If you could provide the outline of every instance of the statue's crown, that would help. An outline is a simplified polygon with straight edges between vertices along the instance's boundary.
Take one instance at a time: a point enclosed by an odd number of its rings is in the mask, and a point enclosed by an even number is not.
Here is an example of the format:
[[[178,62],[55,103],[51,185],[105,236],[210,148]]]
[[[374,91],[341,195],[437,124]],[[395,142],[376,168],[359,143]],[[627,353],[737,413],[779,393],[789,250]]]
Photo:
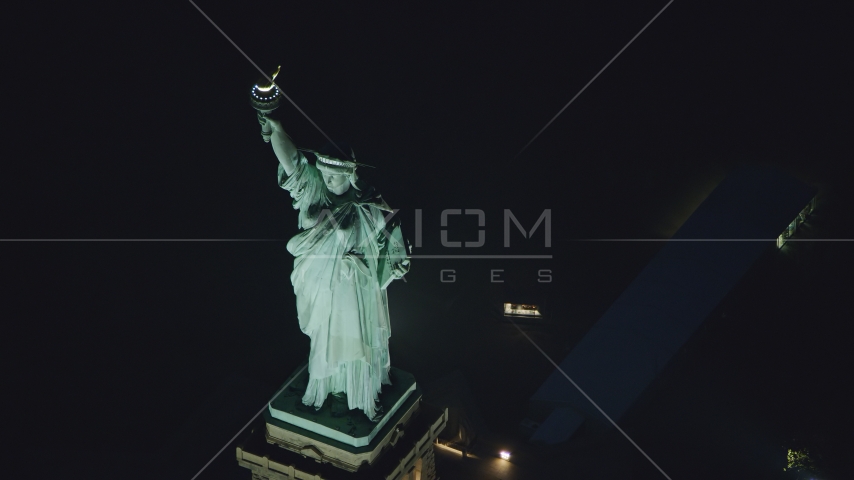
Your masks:
[[[358,163],[351,161],[344,161],[334,158],[326,156],[320,154],[316,154],[318,162],[330,166],[334,166],[346,168],[351,167],[355,167]],[[354,155],[353,157],[355,159]]]
[[[350,150],[349,160],[343,160],[326,153],[322,153],[308,149],[299,148],[298,150],[305,152],[309,152],[315,156],[317,160],[316,165],[320,168],[324,168],[336,170],[352,170],[356,167],[363,167],[374,168],[374,167],[357,162],[355,154],[352,148]]]

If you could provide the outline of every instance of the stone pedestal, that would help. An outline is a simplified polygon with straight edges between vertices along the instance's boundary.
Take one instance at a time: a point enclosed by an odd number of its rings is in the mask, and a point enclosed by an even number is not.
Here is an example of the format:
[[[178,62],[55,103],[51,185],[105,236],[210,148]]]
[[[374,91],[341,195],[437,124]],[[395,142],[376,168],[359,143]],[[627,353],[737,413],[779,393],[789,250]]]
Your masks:
[[[281,480],[308,479],[314,480],[329,479],[434,480],[436,476],[433,455],[433,443],[447,423],[447,410],[422,403],[422,395],[412,375],[392,367],[390,374],[392,385],[384,387],[379,399],[386,413],[379,423],[370,422],[361,410],[347,411],[346,406],[336,405],[331,396],[319,411],[302,405],[301,399],[308,376],[307,371],[288,379],[291,385],[271,401],[263,419],[237,449],[237,462],[252,471],[253,479]]]

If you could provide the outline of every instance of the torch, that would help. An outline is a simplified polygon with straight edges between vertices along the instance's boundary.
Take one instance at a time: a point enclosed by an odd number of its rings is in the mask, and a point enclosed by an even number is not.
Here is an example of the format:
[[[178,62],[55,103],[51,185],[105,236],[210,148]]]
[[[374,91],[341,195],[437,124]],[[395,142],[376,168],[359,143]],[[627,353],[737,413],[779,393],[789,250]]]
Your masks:
[[[265,117],[279,107],[281,101],[282,95],[277,86],[275,85],[274,80],[280,71],[281,66],[278,66],[276,70],[271,74],[269,78],[262,77],[253,87],[250,94],[250,104],[255,108],[258,113],[259,117]],[[269,123],[265,122],[262,126],[262,136],[265,142],[270,142],[270,138],[272,131]]]

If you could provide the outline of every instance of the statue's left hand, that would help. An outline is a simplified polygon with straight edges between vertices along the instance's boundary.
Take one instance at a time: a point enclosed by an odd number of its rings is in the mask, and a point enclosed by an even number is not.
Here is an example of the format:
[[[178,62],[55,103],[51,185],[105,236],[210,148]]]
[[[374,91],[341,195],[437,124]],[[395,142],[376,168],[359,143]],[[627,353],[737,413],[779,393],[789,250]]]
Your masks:
[[[393,265],[391,273],[394,278],[400,279],[409,271],[410,267],[410,263],[409,259],[406,259],[401,262]]]

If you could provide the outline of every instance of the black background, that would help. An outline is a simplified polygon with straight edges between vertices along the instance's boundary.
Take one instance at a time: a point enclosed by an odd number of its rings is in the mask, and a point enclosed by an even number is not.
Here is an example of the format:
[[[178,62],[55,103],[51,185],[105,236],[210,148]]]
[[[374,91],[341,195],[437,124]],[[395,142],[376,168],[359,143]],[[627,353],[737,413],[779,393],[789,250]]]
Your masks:
[[[551,370],[528,343],[491,319],[485,304],[514,296],[552,302],[556,326],[535,333],[550,354],[560,359],[661,245],[585,244],[583,238],[667,238],[728,170],[742,162],[775,165],[821,190],[815,237],[851,238],[851,35],[851,7],[811,2],[675,2],[520,156],[519,151],[659,10],[664,2],[558,2],[505,4],[204,2],[198,4],[261,69],[284,66],[277,83],[326,134],[352,144],[359,160],[378,168],[364,173],[400,213],[411,238],[416,208],[424,214],[424,255],[448,253],[439,244],[439,214],[444,208],[483,209],[487,217],[487,244],[480,253],[502,254],[502,209],[509,208],[529,227],[546,207],[553,211],[552,249],[520,240],[513,254],[553,253],[552,261],[415,261],[406,281],[390,288],[393,362],[427,383],[457,368],[466,372],[492,428],[507,432],[523,415],[523,402]],[[309,351],[296,323],[285,240],[298,231],[289,196],[275,185],[276,158],[262,138],[247,93],[260,74],[189,2],[116,4],[41,3],[30,10],[7,6],[3,87],[4,156],[0,178],[3,395],[3,470],[35,476],[97,477],[124,461],[147,462],[222,385],[241,385],[260,399],[232,416],[238,429]],[[732,462],[759,478],[778,478],[783,459],[749,460],[789,439],[823,445],[830,468],[850,458],[850,378],[851,244],[823,242],[793,249],[792,258],[766,264],[740,285],[736,318],[697,338],[695,351],[646,404],[693,406],[677,392],[731,387],[734,407],[702,405],[754,418],[765,444],[727,449],[739,432],[724,428],[705,410],[694,428],[668,436],[652,407],[631,414],[633,433],[646,438],[653,456],[674,479],[733,473]],[[319,148],[326,140],[296,109],[285,103],[277,114],[299,147]],[[268,239],[263,242],[10,242],[6,239]],[[244,478],[229,448],[202,478]],[[619,454],[634,478],[656,478],[657,473],[632,448]],[[449,226],[460,239],[474,236],[474,217],[459,217]],[[516,350],[497,356],[489,335],[501,337]],[[536,284],[537,269],[552,269],[556,281],[546,287]],[[458,270],[458,283],[439,283],[442,268]],[[507,271],[504,285],[489,284],[490,269]],[[199,468],[219,447],[198,446]],[[521,392],[502,403],[502,388]],[[600,445],[602,460],[609,462],[609,445]],[[752,352],[743,359],[723,352]]]

